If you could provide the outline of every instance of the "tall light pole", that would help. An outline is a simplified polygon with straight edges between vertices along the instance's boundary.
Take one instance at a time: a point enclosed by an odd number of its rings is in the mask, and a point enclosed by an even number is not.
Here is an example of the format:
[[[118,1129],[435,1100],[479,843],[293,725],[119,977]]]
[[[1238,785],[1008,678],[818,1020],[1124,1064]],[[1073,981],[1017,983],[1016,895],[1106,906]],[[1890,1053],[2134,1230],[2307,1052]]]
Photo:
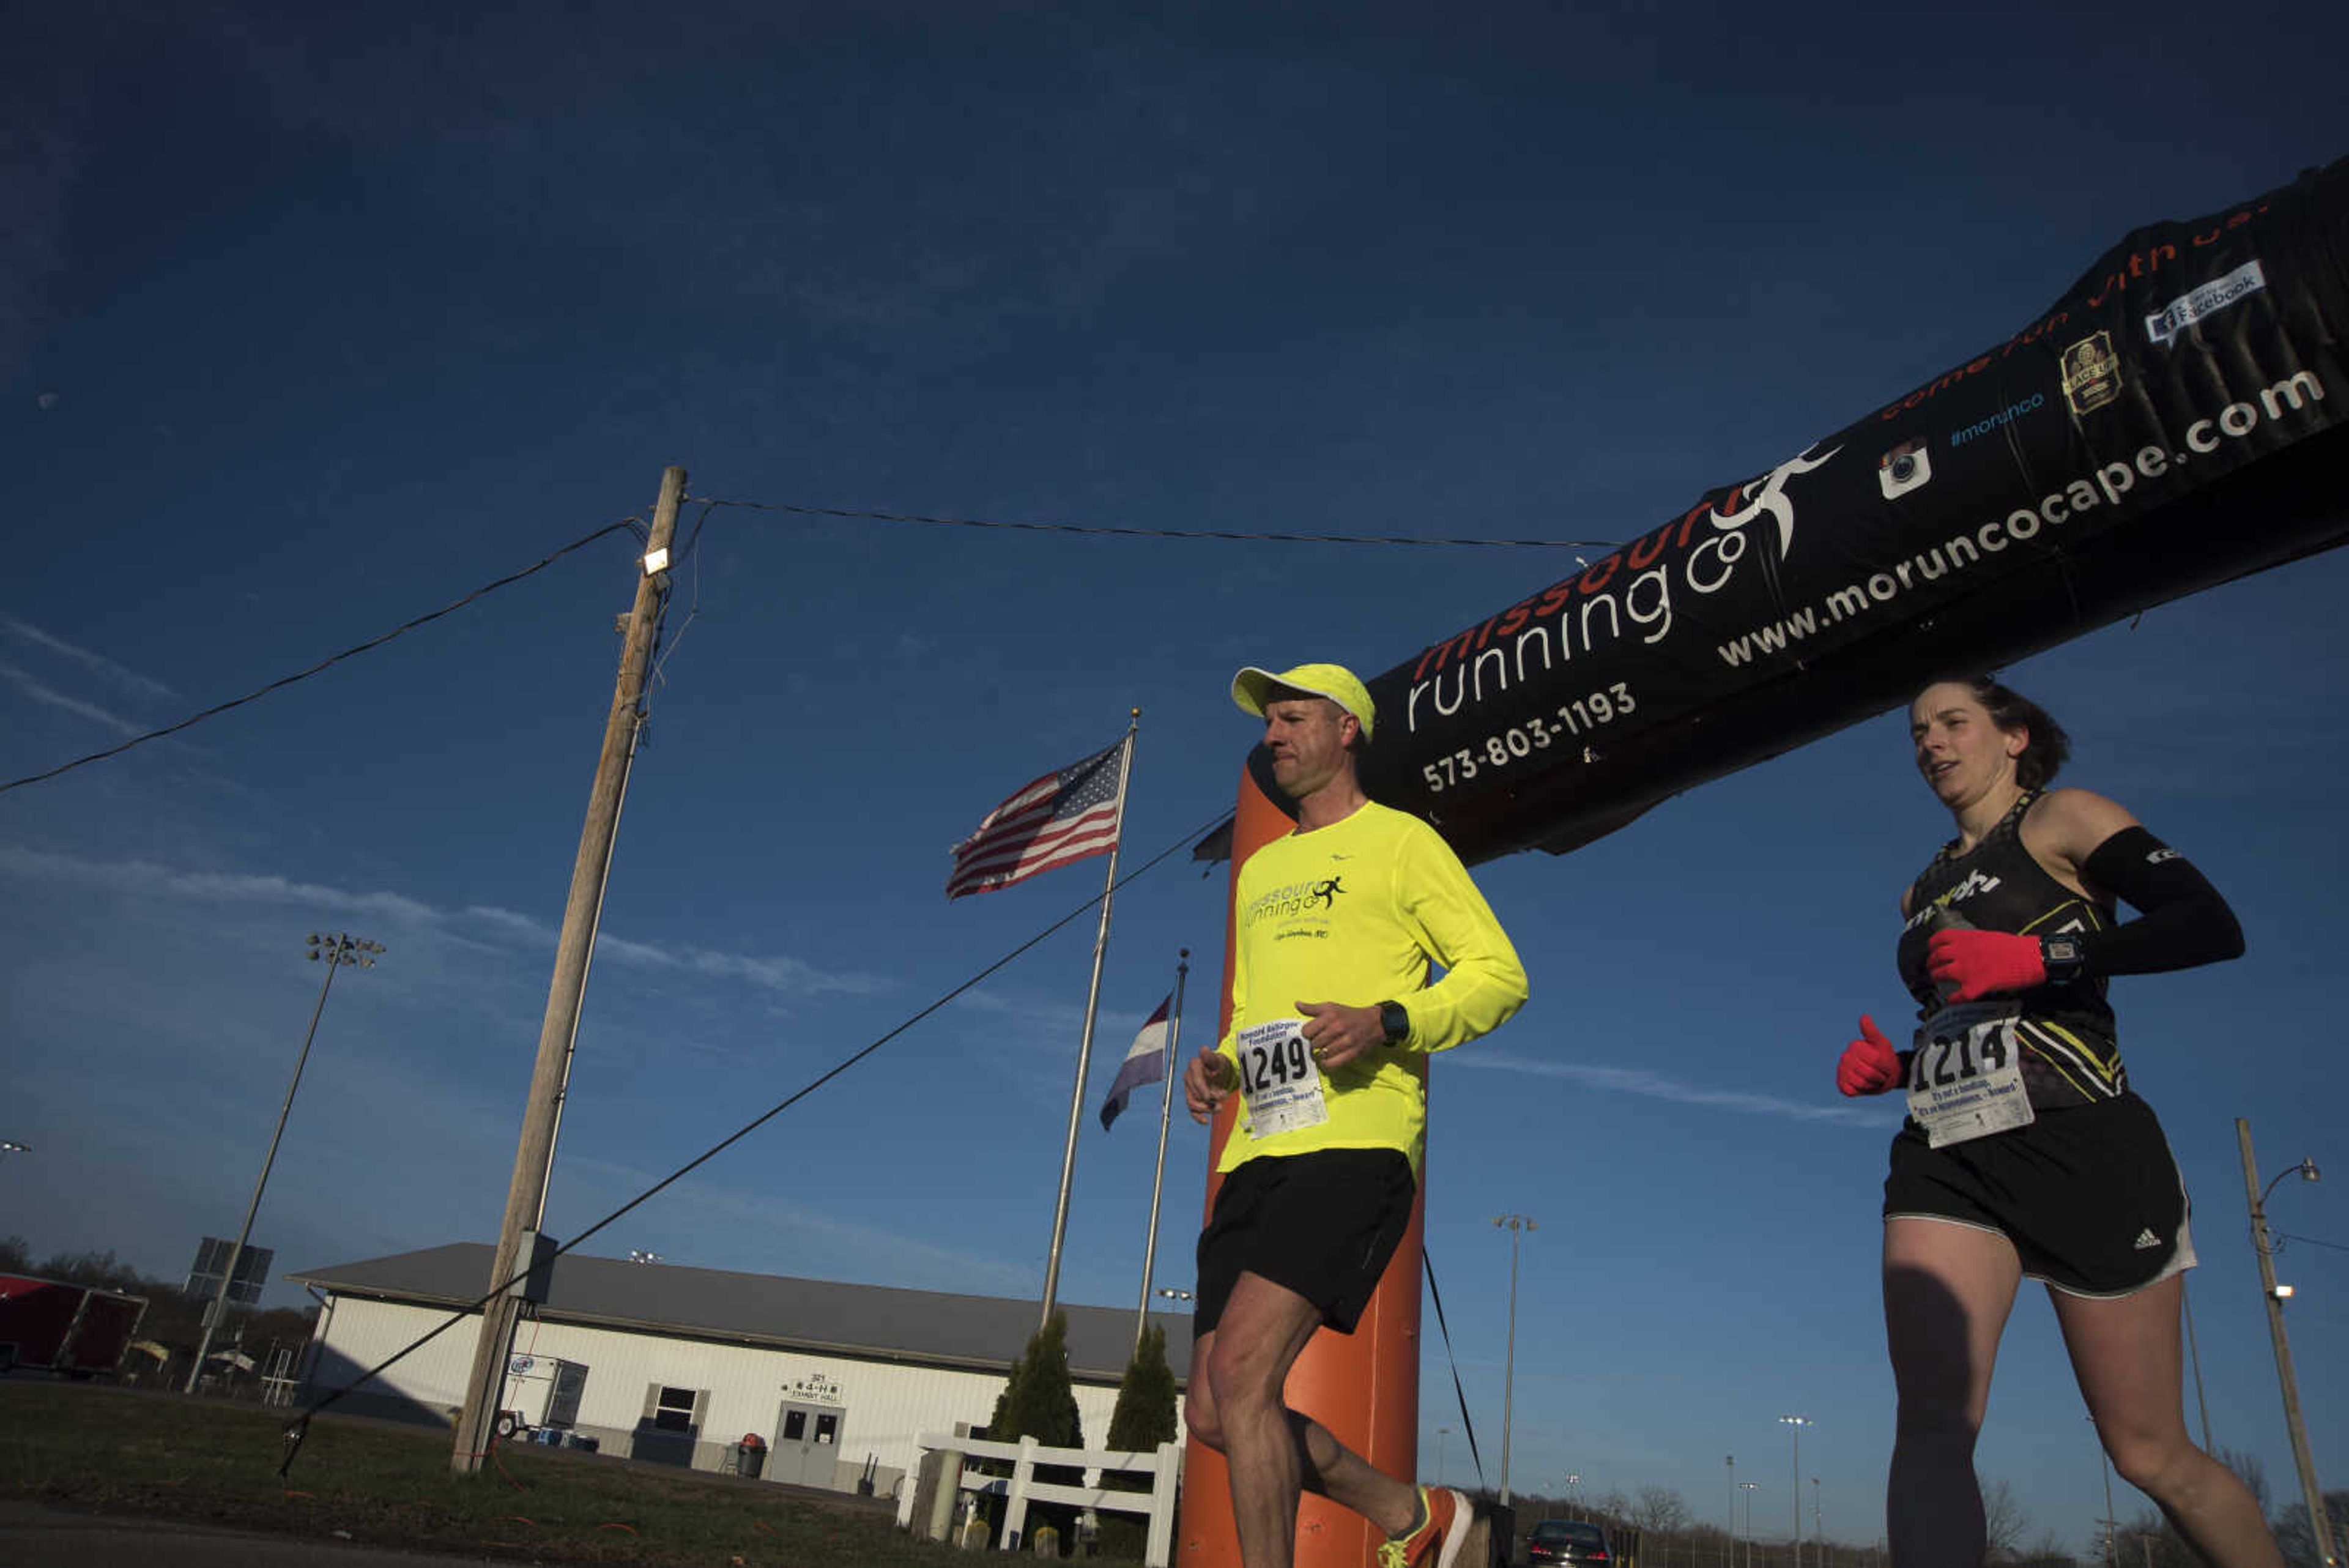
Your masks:
[[[1744,1561],[1745,1568],[1752,1568],[1753,1548],[1751,1519],[1752,1495],[1759,1487],[1760,1483],[1752,1481],[1737,1482],[1738,1487],[1745,1495]]]
[[[2190,1303],[2190,1291],[2181,1277],[2180,1303],[2186,1340],[2195,1385],[2205,1452],[2215,1456],[2218,1450],[2212,1436],[2199,1355],[2199,1349]]]
[[[2102,1466],[2105,1500],[2105,1515],[2098,1521],[2104,1528],[2105,1552],[2107,1568],[2116,1568],[2116,1521],[2114,1516],[2111,1488],[2111,1471],[2108,1453],[2104,1447],[2100,1427],[2097,1432],[2100,1462]],[[2091,1411],[2085,1418],[2095,1424],[2095,1416]]]
[[[225,1313],[229,1294],[249,1236],[336,971],[347,964],[372,969],[376,956],[387,950],[381,944],[344,933],[326,935],[313,932],[307,937],[309,960],[325,962],[325,978],[234,1248],[224,1265],[220,1284],[203,1323],[185,1392],[196,1393],[212,1342]]]
[[[1800,1566],[1800,1496],[1799,1431],[1805,1427],[1815,1424],[1809,1417],[1798,1414],[1778,1417],[1780,1424],[1789,1425],[1793,1446],[1793,1560],[1795,1568]]]
[[[2338,1568],[2340,1562],[2310,1452],[2282,1314],[2282,1302],[2290,1295],[2290,1286],[2279,1285],[2274,1273],[2271,1239],[2263,1205],[2266,1197],[2285,1177],[2297,1173],[2306,1181],[2319,1181],[2322,1174],[2310,1158],[2271,1180],[2264,1190],[2258,1187],[2251,1139],[2247,1120],[2237,1117],[2236,1122],[2254,1242],[2290,1438],[2313,1534],[2323,1568]]]
[[[1736,1516],[1737,1485],[1734,1475],[1734,1454],[1724,1456],[1730,1487],[1729,1497],[1729,1516],[1725,1532],[1723,1558],[1724,1568],[1733,1568],[1736,1531]]]
[[[1581,1518],[1581,1509],[1578,1492],[1582,1477],[1578,1473],[1569,1473],[1564,1477],[1564,1486],[1568,1495],[1568,1503],[1570,1517]]]
[[[1816,1561],[1825,1568],[1826,1562],[1821,1499],[1820,1478],[1815,1476],[1810,1480],[1814,1490],[1814,1540],[1817,1544],[1817,1550],[1815,1555]]]
[[[1435,1429],[1438,1439],[1436,1449],[1436,1484],[1440,1489],[1444,1484],[1444,1440],[1452,1429],[1445,1426],[1440,1426]]]
[[[1504,1439],[1501,1460],[1498,1501],[1504,1508],[1510,1502],[1509,1476],[1513,1405],[1514,1346],[1518,1244],[1522,1231],[1538,1229],[1534,1220],[1515,1213],[1495,1217],[1493,1223],[1512,1232],[1512,1254],[1506,1355],[1505,1361],[1505,1398]]]

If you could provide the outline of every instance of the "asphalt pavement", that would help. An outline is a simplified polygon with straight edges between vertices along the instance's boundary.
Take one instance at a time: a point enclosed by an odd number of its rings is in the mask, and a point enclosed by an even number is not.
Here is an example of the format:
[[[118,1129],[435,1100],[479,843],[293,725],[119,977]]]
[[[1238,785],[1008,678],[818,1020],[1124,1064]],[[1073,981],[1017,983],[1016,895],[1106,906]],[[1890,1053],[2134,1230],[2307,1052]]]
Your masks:
[[[109,1515],[0,1501],[0,1568],[412,1568],[512,1561],[471,1554],[409,1552],[298,1536],[209,1528],[175,1521]]]

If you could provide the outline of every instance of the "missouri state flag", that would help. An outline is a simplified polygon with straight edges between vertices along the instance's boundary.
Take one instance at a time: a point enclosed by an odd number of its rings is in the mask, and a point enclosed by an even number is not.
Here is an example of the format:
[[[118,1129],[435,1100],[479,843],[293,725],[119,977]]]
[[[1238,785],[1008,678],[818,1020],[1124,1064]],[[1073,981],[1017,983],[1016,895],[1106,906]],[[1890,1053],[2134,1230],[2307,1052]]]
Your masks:
[[[1127,746],[1123,739],[1102,752],[1030,782],[994,808],[969,836],[952,850],[954,864],[945,888],[948,898],[1002,888],[1074,860],[1108,852],[1117,843],[1122,800],[1120,784]]]
[[[1160,1004],[1136,1037],[1123,1062],[1099,1114],[1104,1132],[1124,1109],[1133,1092],[1140,1086],[1163,1080],[1165,1075],[1165,1056],[1169,1035],[1169,1018],[1173,998],[1171,993]]]

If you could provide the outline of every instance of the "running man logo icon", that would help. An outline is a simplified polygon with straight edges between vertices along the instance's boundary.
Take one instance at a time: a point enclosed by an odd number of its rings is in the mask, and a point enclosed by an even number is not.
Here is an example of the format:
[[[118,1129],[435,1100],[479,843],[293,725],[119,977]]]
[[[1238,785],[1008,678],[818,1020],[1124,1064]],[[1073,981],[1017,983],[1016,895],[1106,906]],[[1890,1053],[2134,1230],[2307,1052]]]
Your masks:
[[[1334,908],[1334,896],[1343,891],[1340,877],[1333,877],[1328,880],[1316,884],[1308,897],[1320,900],[1325,908]]]

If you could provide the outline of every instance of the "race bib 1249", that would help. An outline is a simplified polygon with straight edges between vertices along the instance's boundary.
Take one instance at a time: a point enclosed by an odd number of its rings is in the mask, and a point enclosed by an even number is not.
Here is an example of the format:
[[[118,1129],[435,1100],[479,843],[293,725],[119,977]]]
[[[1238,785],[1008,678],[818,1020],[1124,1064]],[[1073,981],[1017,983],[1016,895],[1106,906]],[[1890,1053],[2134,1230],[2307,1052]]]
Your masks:
[[[1263,1137],[1317,1125],[1329,1119],[1321,1077],[1301,1031],[1305,1020],[1290,1016],[1240,1029],[1236,1040],[1241,1092],[1246,1101],[1253,1136]]]

